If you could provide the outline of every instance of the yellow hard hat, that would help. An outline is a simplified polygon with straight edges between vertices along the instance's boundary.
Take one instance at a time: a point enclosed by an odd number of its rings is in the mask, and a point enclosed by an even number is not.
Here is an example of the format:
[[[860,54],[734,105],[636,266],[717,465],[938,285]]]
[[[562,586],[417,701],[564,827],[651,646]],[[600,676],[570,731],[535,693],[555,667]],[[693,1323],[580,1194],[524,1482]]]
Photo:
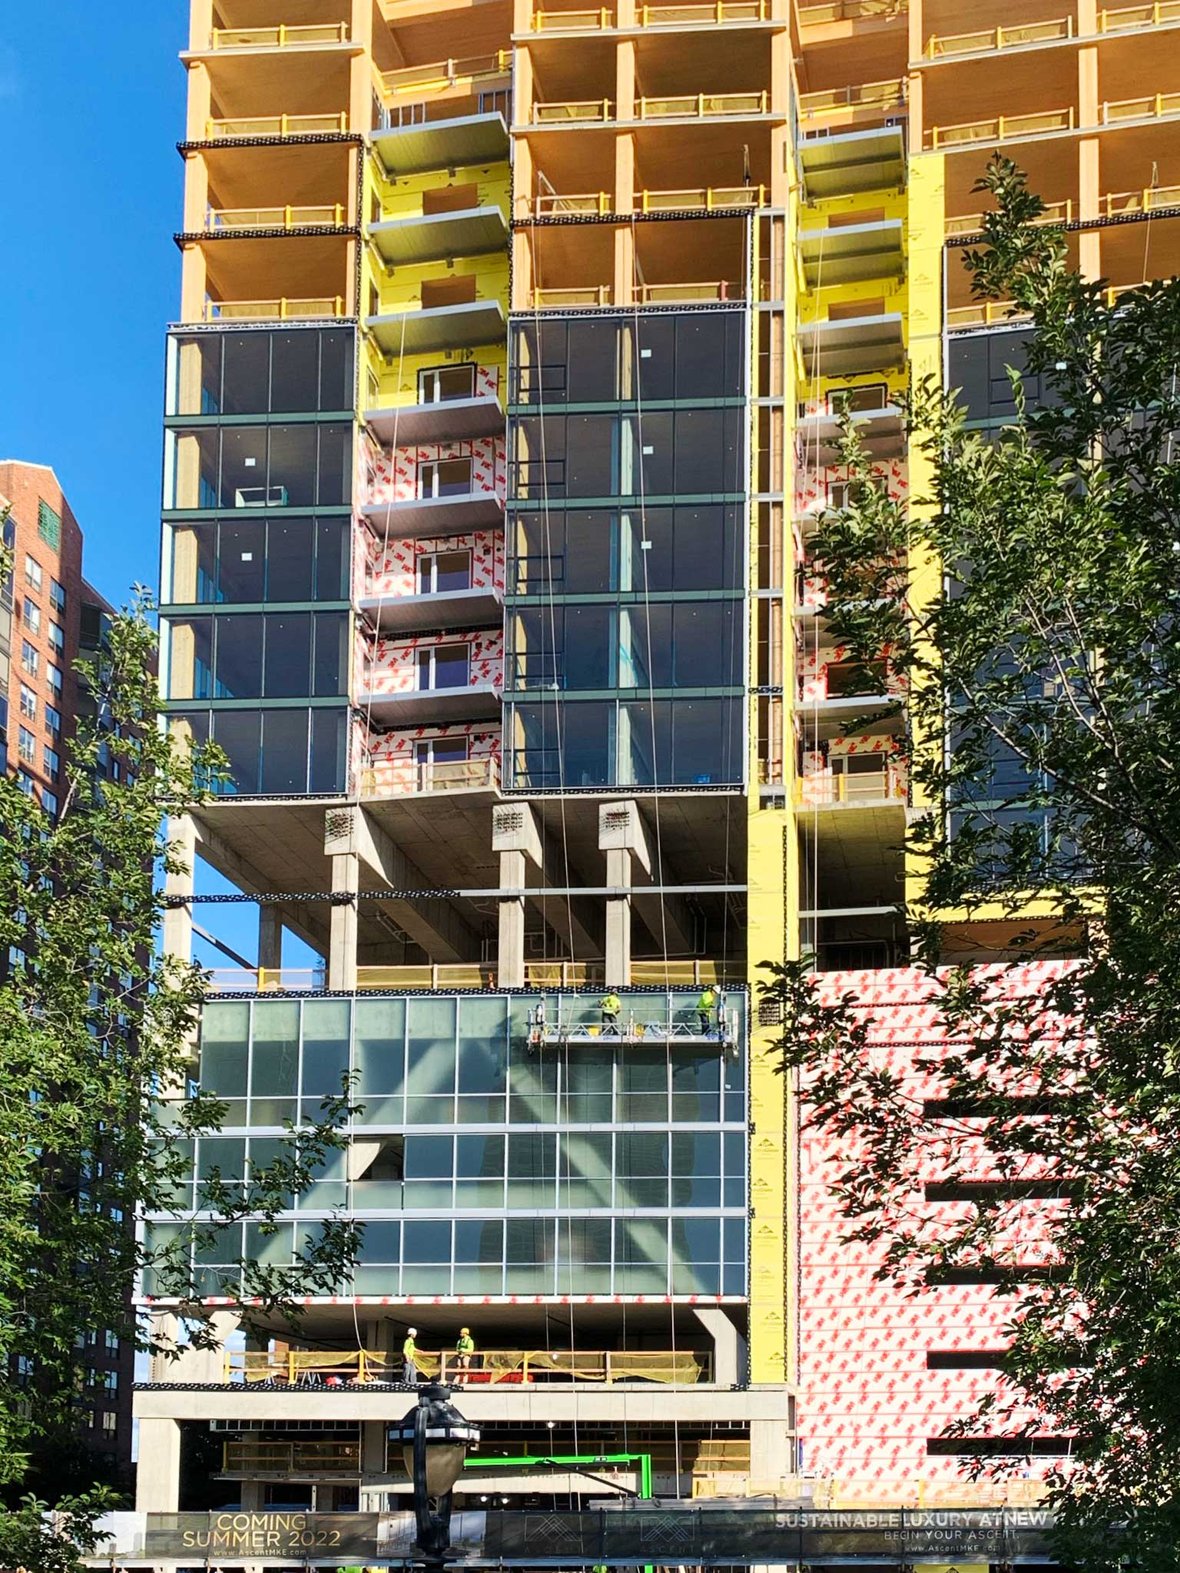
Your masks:
[[[469,1335],[469,1328],[465,1326],[461,1328],[461,1335]]]

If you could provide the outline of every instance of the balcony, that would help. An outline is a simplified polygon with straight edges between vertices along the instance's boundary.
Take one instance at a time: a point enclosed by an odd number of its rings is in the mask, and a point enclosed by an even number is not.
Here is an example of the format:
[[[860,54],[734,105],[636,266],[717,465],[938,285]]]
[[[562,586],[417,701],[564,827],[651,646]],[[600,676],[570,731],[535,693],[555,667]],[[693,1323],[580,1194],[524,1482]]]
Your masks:
[[[507,219],[499,206],[489,205],[459,211],[416,214],[408,217],[384,220],[368,226],[367,233],[371,243],[387,264],[398,266],[491,252],[506,246],[508,231]]]
[[[382,351],[387,355],[395,356],[497,343],[504,337],[507,325],[504,310],[498,298],[470,300],[454,304],[434,306],[412,306],[399,310],[366,317],[365,325]]]
[[[327,204],[318,206],[298,206],[222,209],[211,208],[207,210],[206,231],[211,234],[256,230],[277,230],[288,232],[309,229],[339,229],[347,226],[347,213],[343,206]]]
[[[498,719],[500,713],[500,687],[489,683],[476,683],[451,687],[398,690],[373,688],[376,676],[369,674],[355,702],[358,708],[379,722],[394,723],[444,724],[449,722]]]
[[[213,28],[209,47],[216,52],[235,50],[265,50],[346,44],[349,40],[348,22],[288,25],[242,28]]]
[[[1129,100],[1104,102],[1100,107],[1100,116],[1102,124],[1115,124],[1133,120],[1161,118],[1180,113],[1180,93],[1158,94]]]
[[[365,411],[364,419],[369,431],[386,445],[429,443],[501,435],[505,426],[505,416],[496,393],[479,393],[469,397],[451,398]]]
[[[859,224],[833,225],[820,229],[801,231],[798,236],[798,247],[807,286],[811,288],[899,276],[904,270],[904,258],[901,219],[894,219]]]
[[[799,96],[797,106],[802,137],[820,135],[835,130],[852,130],[862,126],[879,126],[889,117],[904,115],[908,103],[905,79],[887,79],[868,83],[807,93]]]
[[[364,516],[390,536],[408,539],[449,536],[473,529],[499,526],[503,518],[503,501],[495,492],[470,490],[450,495],[417,497],[401,500],[374,500],[367,502],[361,510]]]
[[[799,324],[798,343],[805,375],[812,377],[838,377],[873,371],[899,368],[905,363],[901,313],[880,313],[868,316],[817,319]]]
[[[1001,115],[977,121],[930,127],[930,148],[934,150],[1038,136],[1074,129],[1076,117],[1073,105],[1029,114],[1007,116]],[[1103,105],[1103,111],[1113,108],[1118,109],[1123,106]],[[1176,107],[1180,109],[1180,95],[1175,95]],[[1129,113],[1126,118],[1138,118],[1137,114]]]
[[[460,94],[473,88],[502,80],[507,86],[511,71],[511,51],[502,49],[486,55],[450,59],[400,68],[384,73],[381,79],[385,95],[388,100],[411,97],[415,99],[429,99],[453,93]]]
[[[207,300],[205,304],[205,320],[210,322],[236,320],[310,320],[326,318],[338,319],[345,317],[345,303],[342,297],[317,297],[305,299],[282,298],[265,300],[235,301]]]
[[[473,792],[498,793],[500,780],[499,755],[492,754],[456,760],[437,760],[418,762],[411,754],[400,757],[380,758],[372,756],[361,772],[360,793],[362,797],[405,797],[432,796],[439,793]],[[442,986],[433,982],[424,986],[435,987]]]
[[[684,4],[644,5],[637,7],[637,22],[640,27],[655,29],[665,28],[679,29],[741,23],[747,24],[765,22],[770,18],[769,0],[715,0],[711,3],[691,3]]]
[[[1043,213],[1030,222],[1036,227],[1067,224],[1074,219],[1074,205],[1072,200],[1046,203]],[[985,213],[977,213],[947,217],[945,224],[945,233],[948,238],[963,236],[974,236],[980,233]],[[1103,199],[1106,215],[1110,217],[1112,210],[1108,205],[1120,199],[1112,196]],[[1127,193],[1128,199],[1138,197],[1140,193]],[[1129,207],[1123,211],[1141,211],[1139,209]],[[1143,196],[1150,197],[1153,193],[1145,192]],[[1180,188],[1173,188],[1179,195]]]
[[[824,26],[835,23],[859,21],[895,21],[908,13],[908,0],[799,0],[798,9],[800,27]]]
[[[455,1353],[419,1351],[418,1366],[426,1379],[473,1387],[504,1385],[558,1385],[636,1383],[687,1386],[712,1383],[712,1356],[709,1352],[644,1350],[562,1350],[481,1348],[472,1358],[469,1370],[460,1366]],[[360,1351],[353,1353],[306,1351],[228,1351],[223,1362],[225,1384],[324,1388],[402,1382],[402,1359]],[[328,1458],[328,1449],[348,1456],[352,1444],[298,1442],[291,1444],[252,1443],[228,1444],[269,1450],[289,1446],[295,1450],[313,1449],[307,1460],[292,1458],[292,1465],[305,1467]]]
[[[888,389],[883,385],[879,388],[852,388],[825,401],[826,408],[799,416],[796,429],[801,465],[825,468],[838,464],[842,420],[845,410],[870,456],[876,459],[901,456],[903,449],[904,426],[901,409],[891,403]]]
[[[489,989],[497,987],[496,966],[462,963],[358,967],[356,988],[360,992],[376,991]],[[746,975],[739,965],[702,961],[635,961],[631,965],[632,986],[700,988],[705,983],[742,985]],[[324,969],[211,969],[206,972],[211,993],[304,992],[324,989]],[[496,790],[499,782],[499,756],[431,765],[426,774],[407,773],[404,795],[425,795],[435,791]],[[603,962],[525,962],[525,986],[531,988],[570,989],[599,987],[604,983]],[[392,793],[383,786],[380,766],[371,766],[362,771],[361,796],[388,796]]]
[[[882,762],[881,767],[853,773],[825,771],[799,776],[795,782],[795,805],[809,811],[819,809],[842,809],[886,804],[903,805],[907,802],[907,788],[904,773],[895,766]]]
[[[534,102],[532,106],[532,120],[535,125],[606,123],[613,119],[614,102],[609,99],[583,101],[570,101]]]
[[[348,133],[348,117],[346,112],[332,114],[282,115],[208,120],[206,124],[206,136],[209,141],[285,138],[342,134]]]
[[[695,119],[699,120],[741,116],[746,117],[768,114],[769,96],[765,90],[745,93],[682,95],[638,98],[636,102],[636,117],[641,120]]]
[[[927,41],[924,52],[927,59],[932,60],[965,55],[974,55],[1067,40],[1074,36],[1074,20],[1071,15],[1058,18],[1006,27],[1000,26],[952,35],[931,35]]]
[[[1148,0],[1144,3],[1101,11],[1098,16],[1098,31],[1103,34],[1180,23],[1180,0]]]
[[[371,625],[381,633],[409,632],[429,629],[451,631],[501,625],[503,598],[500,590],[487,586],[434,592],[386,596],[366,595],[360,599],[359,606]]]
[[[402,175],[436,169],[485,166],[508,159],[509,140],[505,116],[497,111],[435,119],[408,116],[373,132],[371,141],[387,172]]]
[[[867,191],[902,187],[905,179],[905,142],[902,127],[896,125],[805,139],[799,145],[798,156],[808,198],[812,200]]]

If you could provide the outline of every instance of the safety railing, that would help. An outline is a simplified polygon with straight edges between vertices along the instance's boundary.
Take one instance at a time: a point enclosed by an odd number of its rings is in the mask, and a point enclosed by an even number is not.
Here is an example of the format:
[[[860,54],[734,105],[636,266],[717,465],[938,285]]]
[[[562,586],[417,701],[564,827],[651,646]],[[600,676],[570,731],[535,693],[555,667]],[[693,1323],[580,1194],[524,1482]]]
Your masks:
[[[999,26],[951,35],[930,35],[924,51],[928,58],[933,59],[956,55],[991,52],[1024,45],[1067,39],[1074,36],[1074,23],[1072,15],[1007,27]]]
[[[1098,29],[1100,33],[1106,33],[1137,29],[1143,27],[1154,27],[1180,21],[1180,0],[1154,0],[1154,3],[1145,3],[1112,9],[1105,9],[1098,13]]]
[[[612,194],[605,191],[590,193],[564,194],[550,193],[538,193],[531,200],[525,196],[517,200],[518,216],[539,218],[563,214],[604,216],[612,212]]]
[[[1174,206],[1180,206],[1180,186],[1146,188],[1139,191],[1106,194],[1100,200],[1100,214],[1105,217],[1113,217],[1127,213],[1147,213]]]
[[[347,111],[337,114],[285,115],[209,120],[206,125],[207,139],[212,141],[342,133],[348,130]]]
[[[1021,320],[1030,314],[1011,301],[984,301],[947,309],[947,328],[956,328],[991,325],[995,323]],[[1102,293],[1101,298],[1108,307],[1114,307],[1123,295],[1146,287],[1146,280],[1124,284],[1108,286]]]
[[[873,109],[882,112],[903,108],[906,103],[906,85],[904,79],[889,79],[880,81],[806,93],[798,97],[798,117],[804,122],[843,110]]]
[[[357,968],[357,987],[358,991],[413,989],[435,990],[485,988],[495,988],[497,976],[495,967],[472,964],[425,964],[414,966],[362,966]]]
[[[211,34],[211,48],[215,51],[238,49],[281,48],[314,45],[347,43],[349,36],[348,22],[342,21],[337,23],[285,25],[231,29],[215,27]]]
[[[472,1354],[466,1364],[457,1353],[417,1350],[415,1364],[421,1375],[453,1385],[506,1385],[573,1382],[608,1384],[637,1381],[689,1386],[712,1381],[712,1360],[709,1352],[641,1350],[595,1350],[485,1349]],[[224,1380],[230,1384],[321,1387],[400,1381],[405,1367],[401,1358],[359,1351],[345,1353],[312,1351],[229,1351],[224,1358]],[[229,1464],[229,1447],[252,1450],[281,1468],[285,1449],[308,1450],[308,1459],[290,1458],[295,1467],[324,1459],[326,1467],[336,1467],[336,1454],[348,1458],[356,1445],[333,1443],[227,1443],[227,1470],[268,1465]]]
[[[410,92],[440,92],[477,82],[507,76],[511,68],[511,56],[508,50],[499,50],[487,55],[454,58],[422,65],[398,68],[382,74],[381,80],[386,95],[395,96]]]
[[[644,213],[673,210],[708,211],[731,208],[757,208],[765,205],[765,187],[758,185],[745,185],[736,187],[716,188],[709,187],[683,190],[643,190],[636,194],[640,212]]]
[[[591,1015],[584,1007],[567,1010],[559,1004],[556,1012],[549,1012],[539,1004],[530,1018],[529,1041],[534,1045],[591,1045],[600,1048],[608,1044],[629,1045],[637,1044],[721,1048],[737,1044],[739,1023],[736,1013],[723,1006],[697,1009],[688,1002],[679,1010],[675,1001],[657,1000],[639,1005],[632,995],[625,1009]]]
[[[248,301],[205,301],[205,319],[210,321],[244,319],[249,320],[324,318],[329,317],[338,318],[344,316],[344,302],[342,297],[323,297],[303,299],[281,297],[276,299]]]
[[[438,761],[430,764],[396,760],[367,765],[361,772],[361,796],[417,795],[495,787],[499,785],[499,758],[493,754],[465,760]]]
[[[532,301],[533,306],[538,308],[549,307],[604,306],[612,303],[612,288],[609,284],[596,286],[570,287],[547,289],[534,289]]]
[[[885,768],[876,771],[848,774],[818,774],[796,778],[795,801],[799,807],[812,807],[855,804],[904,803],[908,797],[904,779],[895,771]]]
[[[533,13],[531,19],[531,29],[540,32],[550,32],[580,30],[607,29],[615,26],[615,15],[613,10],[604,7],[599,9],[544,11],[538,10]]]
[[[1036,135],[1074,128],[1076,116],[1073,106],[1065,108],[1011,116],[1001,115],[982,120],[945,126],[931,126],[930,133],[932,149],[984,141],[996,141],[1022,136]]]
[[[342,205],[334,205],[220,209],[210,208],[207,213],[206,228],[212,232],[261,228],[289,230],[303,228],[321,228],[342,227],[345,222],[345,211]]]
[[[798,6],[799,22],[803,28],[835,22],[868,19],[891,19],[904,16],[908,13],[908,0],[813,0],[805,0]]]
[[[322,989],[327,985],[323,967],[304,969],[278,968],[217,968],[206,971],[209,988],[214,992],[302,992]]]
[[[532,106],[532,119],[535,124],[605,122],[612,118],[614,101],[607,99],[585,101],[554,101],[534,102]]]
[[[1036,226],[1044,226],[1064,224],[1071,222],[1074,216],[1074,205],[1071,199],[1046,204],[1044,212],[1031,222]],[[971,235],[979,232],[985,215],[980,212],[967,215],[960,215],[946,219],[945,233],[949,237],[959,235]]]
[[[244,1441],[225,1441],[223,1453],[223,1472],[229,1474],[290,1475],[360,1474],[360,1443],[304,1441],[268,1442]]]
[[[664,97],[639,97],[636,105],[637,117],[642,120],[672,118],[702,118],[767,113],[768,93],[763,91],[749,93],[680,95]]]
[[[646,284],[639,286],[637,293],[640,304],[654,304],[695,301],[720,301],[743,299],[741,284],[721,281]]]
[[[1180,112],[1180,93],[1158,94],[1145,97],[1120,101],[1106,101],[1100,107],[1101,121],[1106,124],[1136,119],[1157,118]]]
[[[659,5],[642,5],[637,8],[637,22],[640,27],[675,27],[716,25],[728,23],[765,21],[769,15],[768,0],[711,0],[711,3],[694,3]]]

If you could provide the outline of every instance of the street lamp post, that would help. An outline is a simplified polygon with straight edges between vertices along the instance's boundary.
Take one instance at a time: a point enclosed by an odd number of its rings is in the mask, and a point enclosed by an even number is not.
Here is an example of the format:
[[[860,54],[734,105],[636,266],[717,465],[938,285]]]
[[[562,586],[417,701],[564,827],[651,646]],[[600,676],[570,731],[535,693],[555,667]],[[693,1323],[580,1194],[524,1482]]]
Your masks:
[[[412,1482],[418,1539],[416,1547],[426,1568],[442,1569],[450,1552],[450,1522],[453,1487],[461,1474],[469,1448],[479,1441],[480,1432],[449,1402],[450,1389],[436,1382],[420,1386],[417,1404],[389,1434],[390,1440],[401,1442],[406,1469]]]

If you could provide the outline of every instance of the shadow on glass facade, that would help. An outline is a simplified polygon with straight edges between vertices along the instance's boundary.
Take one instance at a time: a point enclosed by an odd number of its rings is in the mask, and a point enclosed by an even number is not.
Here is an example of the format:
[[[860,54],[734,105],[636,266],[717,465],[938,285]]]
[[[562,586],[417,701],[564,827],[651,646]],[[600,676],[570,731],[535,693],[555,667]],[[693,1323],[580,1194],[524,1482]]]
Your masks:
[[[726,1001],[738,1026],[736,1047],[668,1042],[613,1044],[607,1039],[542,1048],[529,1040],[538,996],[481,995],[210,1001],[202,1014],[200,1084],[229,1105],[221,1133],[192,1143],[193,1172],[176,1196],[177,1211],[201,1210],[203,1178],[248,1182],[250,1167],[274,1160],[285,1122],[312,1118],[349,1070],[356,1076],[352,1151],[336,1153],[272,1235],[253,1222],[231,1228],[196,1264],[205,1292],[221,1294],[242,1251],[268,1262],[288,1261],[296,1244],[331,1210],[344,1207],[367,1225],[354,1287],[358,1294],[684,1294],[746,1296],[747,1221],[745,995],[733,992]],[[696,991],[681,994],[626,994],[626,1009],[639,1021],[696,1020]],[[599,1020],[598,999],[566,996],[546,1001],[553,1018]],[[158,1218],[152,1231],[162,1239],[184,1226]]]
[[[228,756],[231,779],[222,790],[244,794],[341,793],[347,789],[347,724],[351,639],[349,543],[351,527],[355,342],[350,329],[292,328],[176,333],[169,338],[164,495],[167,529],[162,631],[164,695],[178,731],[216,741]]]
[[[740,785],[744,778],[745,589],[747,536],[746,315],[738,309],[518,321],[513,327],[506,681],[507,785],[526,789]]]

